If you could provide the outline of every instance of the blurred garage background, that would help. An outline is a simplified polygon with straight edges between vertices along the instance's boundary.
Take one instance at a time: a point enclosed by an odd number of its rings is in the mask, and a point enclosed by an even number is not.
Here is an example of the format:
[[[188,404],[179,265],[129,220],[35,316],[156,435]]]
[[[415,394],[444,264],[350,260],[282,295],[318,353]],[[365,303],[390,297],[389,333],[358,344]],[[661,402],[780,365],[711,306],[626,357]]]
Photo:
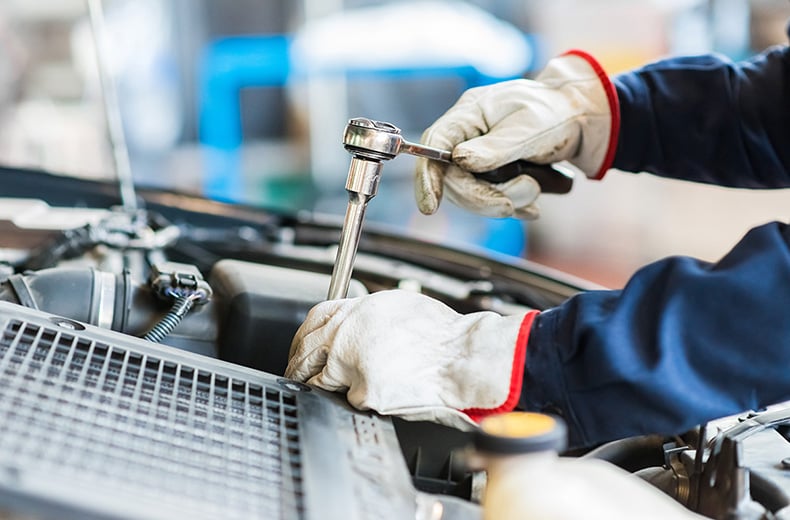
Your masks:
[[[597,56],[611,75],[667,55],[719,52],[739,60],[772,45],[787,43],[788,0],[485,0],[469,2],[326,0],[104,0],[106,68],[114,79],[136,184],[200,193],[218,199],[290,211],[302,209],[341,215],[345,208],[344,184],[349,160],[339,141],[347,118],[359,115],[392,122],[412,141],[469,86],[536,73],[548,58],[570,48],[581,48]],[[666,255],[685,254],[716,261],[752,226],[771,220],[788,220],[788,191],[752,192],[710,187],[613,171],[600,183],[578,178],[570,195],[541,198],[542,219],[528,225],[508,219],[500,221],[467,215],[446,203],[435,217],[419,216],[412,201],[411,174],[414,159],[404,155],[386,164],[379,194],[369,205],[369,221],[437,241],[487,248],[495,254],[523,256],[610,287],[620,287],[637,267]],[[113,178],[114,170],[86,0],[3,0],[0,4],[0,164],[95,178]]]

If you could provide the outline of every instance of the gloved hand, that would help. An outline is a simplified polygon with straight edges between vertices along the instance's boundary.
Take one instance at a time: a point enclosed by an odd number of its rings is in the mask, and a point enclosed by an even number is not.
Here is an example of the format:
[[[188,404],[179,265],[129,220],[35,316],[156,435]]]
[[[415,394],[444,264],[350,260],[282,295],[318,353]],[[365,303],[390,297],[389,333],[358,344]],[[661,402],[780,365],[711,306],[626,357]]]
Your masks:
[[[313,308],[294,337],[285,376],[331,391],[346,391],[349,403],[359,409],[372,409],[382,414],[397,415],[410,420],[429,420],[464,429],[474,425],[473,421],[492,413],[512,410],[520,398],[527,340],[532,321],[537,311],[507,317],[491,312],[480,312],[462,315],[436,300],[422,294],[400,290],[380,292],[358,298],[321,302]]]
[[[488,217],[503,217],[514,216],[526,219],[538,218],[539,212],[535,202],[540,192],[539,184],[531,178],[523,175],[504,183],[494,185],[477,179],[469,173],[489,171],[519,159],[545,164],[567,160],[591,178],[600,179],[611,164],[615,152],[619,127],[619,107],[614,87],[598,63],[590,56],[580,51],[574,51],[551,60],[535,80],[518,79],[467,90],[453,106],[423,133],[421,141],[425,145],[453,151],[453,165],[422,159],[416,161],[415,194],[420,212],[430,215],[437,211],[445,188],[449,199],[462,208]]]

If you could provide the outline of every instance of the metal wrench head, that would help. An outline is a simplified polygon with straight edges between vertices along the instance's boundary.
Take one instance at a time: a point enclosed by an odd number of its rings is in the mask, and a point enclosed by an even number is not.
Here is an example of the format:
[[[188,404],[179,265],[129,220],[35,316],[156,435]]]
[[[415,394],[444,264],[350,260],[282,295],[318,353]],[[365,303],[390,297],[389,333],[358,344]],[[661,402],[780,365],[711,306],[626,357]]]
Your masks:
[[[403,142],[400,129],[390,123],[377,121],[365,118],[352,118],[347,124],[344,132],[343,143],[346,150],[356,157],[367,160],[378,161],[391,160],[400,153]]]
[[[452,152],[431,147],[417,143],[408,142],[402,137],[400,129],[390,123],[372,120],[365,118],[355,118],[350,120],[346,127],[343,141],[346,149],[356,157],[367,160],[376,161],[389,160],[402,153],[449,163],[452,162]]]

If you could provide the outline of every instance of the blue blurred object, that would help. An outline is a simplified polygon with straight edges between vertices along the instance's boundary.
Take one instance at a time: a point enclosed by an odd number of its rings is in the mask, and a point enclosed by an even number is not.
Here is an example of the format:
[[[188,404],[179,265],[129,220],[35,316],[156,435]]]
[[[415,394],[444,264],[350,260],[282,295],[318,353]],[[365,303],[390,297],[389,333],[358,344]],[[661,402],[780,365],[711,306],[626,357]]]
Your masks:
[[[523,257],[526,253],[526,244],[525,223],[516,218],[494,219],[485,219],[487,231],[486,236],[481,245],[483,248],[513,256]]]
[[[320,49],[319,56],[305,57],[304,48],[294,49],[295,36],[281,34],[223,37],[212,42],[204,49],[200,70],[199,116],[199,138],[204,154],[203,193],[209,198],[222,201],[251,203],[241,166],[242,126],[240,95],[242,89],[252,87],[283,87],[305,81],[310,77],[341,77],[349,81],[377,79],[386,81],[425,80],[448,78],[460,80],[463,89],[520,77],[532,70],[537,62],[537,42],[533,35],[519,33],[523,40],[519,45],[524,49],[522,55],[511,58],[518,64],[508,69],[506,56],[490,67],[463,63],[455,55],[449,59],[424,53],[414,58],[412,63],[402,59],[387,60],[375,50],[363,49],[366,53],[364,60],[344,60],[342,48],[335,58],[326,59],[325,48]],[[523,254],[524,240],[522,223],[512,219],[491,219],[490,231],[481,246],[514,255]]]
[[[215,200],[238,202],[244,198],[244,186],[240,164],[240,148],[243,142],[241,116],[240,93],[242,88],[255,86],[272,87],[283,87],[289,79],[291,69],[289,53],[290,38],[283,35],[264,36],[240,36],[219,39],[208,45],[203,54],[200,75],[199,138],[205,153],[205,168],[203,182],[204,195]]]
[[[263,35],[259,36],[237,36],[218,39],[207,46],[202,58],[200,83],[199,138],[206,151],[206,169],[204,173],[204,195],[212,199],[236,202],[242,201],[245,193],[240,163],[239,150],[243,142],[240,100],[240,90],[249,87],[283,87],[290,81],[303,79],[294,74],[290,54],[291,37],[284,35]],[[512,79],[517,76],[493,76],[472,65],[450,66],[418,64],[410,67],[401,66],[382,68],[363,67],[351,65],[341,69],[332,67],[320,70],[322,74],[342,74],[349,79],[381,78],[396,81],[406,79],[448,77],[461,78],[466,88]],[[523,35],[531,49],[536,47],[533,35]]]

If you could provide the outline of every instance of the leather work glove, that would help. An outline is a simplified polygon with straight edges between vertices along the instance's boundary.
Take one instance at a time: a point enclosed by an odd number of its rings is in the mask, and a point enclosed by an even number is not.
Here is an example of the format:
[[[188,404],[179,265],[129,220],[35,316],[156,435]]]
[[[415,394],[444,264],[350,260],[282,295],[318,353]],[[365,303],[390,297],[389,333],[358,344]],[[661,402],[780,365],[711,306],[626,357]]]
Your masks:
[[[442,303],[422,294],[401,290],[390,290],[356,298],[321,302],[312,309],[294,337],[285,376],[330,391],[347,391],[347,400],[358,409],[372,409],[382,414],[400,416],[409,420],[429,420],[468,430],[478,420],[489,414],[512,410],[517,404],[521,390],[527,339],[532,321],[538,311],[506,317],[489,311],[462,315]]]
[[[421,141],[425,145],[453,151],[453,165],[425,159],[417,159],[415,177],[415,194],[418,207],[422,213],[429,215],[437,212],[444,190],[450,200],[462,208],[489,217],[516,217],[535,220],[540,214],[535,202],[540,192],[539,183],[524,174],[499,185],[477,180],[470,172],[489,171],[519,159],[545,164],[567,160],[590,178],[601,179],[611,164],[616,148],[619,125],[619,107],[614,87],[599,64],[590,56],[580,51],[573,51],[549,61],[545,68],[534,80],[517,79],[467,90],[452,107],[424,132]]]

